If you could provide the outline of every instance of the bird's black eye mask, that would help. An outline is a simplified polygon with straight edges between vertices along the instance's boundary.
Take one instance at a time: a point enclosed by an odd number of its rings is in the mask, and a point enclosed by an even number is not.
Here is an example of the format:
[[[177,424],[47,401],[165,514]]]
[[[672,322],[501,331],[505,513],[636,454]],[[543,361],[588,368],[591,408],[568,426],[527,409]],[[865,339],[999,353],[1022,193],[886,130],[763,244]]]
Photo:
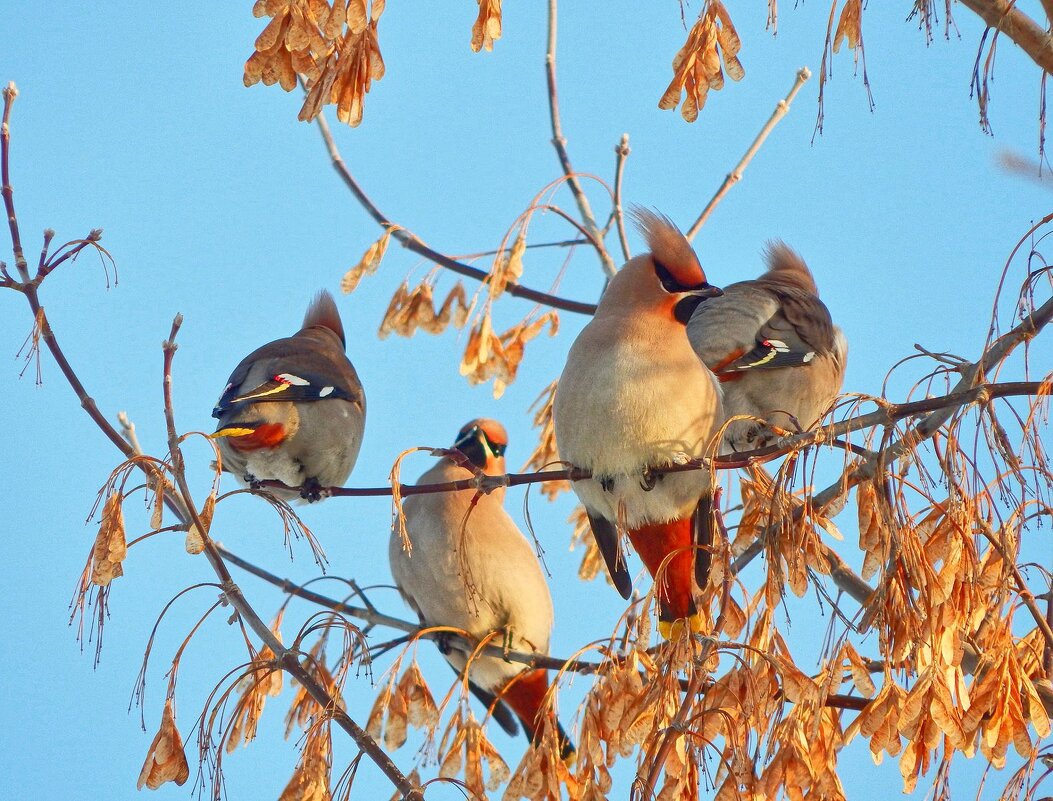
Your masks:
[[[465,455],[472,463],[480,467],[484,467],[488,459],[488,453],[496,457],[503,456],[507,447],[506,443],[494,443],[482,428],[476,425],[462,432],[454,444],[455,448]]]
[[[698,284],[690,285],[686,285],[678,282],[667,268],[655,259],[655,271],[664,289],[671,294],[676,294],[709,288],[711,285],[704,280]]]

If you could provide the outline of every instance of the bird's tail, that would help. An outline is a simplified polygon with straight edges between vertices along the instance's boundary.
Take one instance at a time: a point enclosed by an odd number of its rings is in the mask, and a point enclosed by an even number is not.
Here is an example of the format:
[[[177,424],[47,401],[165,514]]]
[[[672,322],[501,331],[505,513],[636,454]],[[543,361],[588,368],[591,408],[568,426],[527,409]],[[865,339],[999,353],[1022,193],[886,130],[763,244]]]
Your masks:
[[[501,699],[510,706],[517,716],[535,744],[539,741],[543,731],[545,718],[547,714],[545,700],[549,687],[548,677],[546,669],[534,669],[522,673],[510,682],[501,693]],[[556,725],[560,748],[560,757],[568,763],[575,758],[576,750],[564,728],[557,720]]]
[[[630,540],[652,576],[658,576],[659,630],[666,639],[674,637],[682,620],[692,631],[699,632],[702,622],[694,598],[694,586],[705,587],[708,580],[711,558],[712,530],[711,499],[707,494],[699,503],[694,513],[681,519],[646,525],[628,531]]]

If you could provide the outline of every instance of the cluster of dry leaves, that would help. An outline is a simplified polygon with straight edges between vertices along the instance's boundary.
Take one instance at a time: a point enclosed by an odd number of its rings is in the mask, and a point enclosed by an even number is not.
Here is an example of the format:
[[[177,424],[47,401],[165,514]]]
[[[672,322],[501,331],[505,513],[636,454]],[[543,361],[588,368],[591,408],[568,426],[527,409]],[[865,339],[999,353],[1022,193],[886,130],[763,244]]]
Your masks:
[[[377,26],[386,6],[386,0],[256,0],[252,13],[257,17],[269,17],[270,21],[255,41],[255,48],[244,67],[244,85],[251,86],[260,82],[268,86],[277,84],[288,93],[301,80],[308,94],[298,115],[300,120],[311,121],[328,105],[336,105],[338,120],[354,127],[361,123],[365,98],[373,81],[383,79],[385,67],[379,48]],[[501,0],[479,0],[479,15],[472,29],[472,50],[492,50],[494,42],[501,37]]]

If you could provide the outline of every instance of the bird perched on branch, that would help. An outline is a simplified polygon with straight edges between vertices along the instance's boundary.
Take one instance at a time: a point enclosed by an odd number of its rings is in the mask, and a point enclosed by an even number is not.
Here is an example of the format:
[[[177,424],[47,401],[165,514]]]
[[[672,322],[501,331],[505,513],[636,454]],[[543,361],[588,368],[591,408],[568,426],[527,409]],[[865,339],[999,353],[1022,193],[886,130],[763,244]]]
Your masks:
[[[480,496],[474,489],[414,495],[403,503],[408,543],[404,543],[396,527],[389,545],[390,569],[401,594],[425,626],[451,626],[479,639],[501,630],[506,649],[547,654],[553,621],[553,608],[550,593],[534,548],[503,508],[504,487]],[[509,707],[536,743],[548,712],[544,701],[549,687],[546,669],[534,669],[493,656],[479,654],[469,667],[469,686],[476,697],[493,710],[494,718],[509,735],[518,731]],[[504,475],[507,434],[503,426],[493,419],[476,419],[463,426],[451,452],[420,477],[419,484],[442,483],[473,477],[469,464],[488,475]],[[471,649],[461,642],[443,639],[439,644],[451,666],[463,676]],[[562,757],[571,760],[575,750],[557,721]]]
[[[765,253],[768,270],[757,279],[739,282],[725,287],[723,296],[702,302],[692,315],[686,331],[697,353],[721,381],[726,419],[741,414],[767,421],[743,420],[732,422],[724,435],[725,449],[743,451],[762,447],[788,430],[808,429],[815,425],[841,390],[847,358],[847,343],[840,329],[832,323],[830,312],[818,296],[813,276],[800,256],[781,242],[771,242]]]
[[[341,320],[332,295],[322,290],[309,306],[301,330],[292,336],[270,342],[246,356],[235,369],[212,413],[220,422],[213,436],[218,444],[224,469],[250,484],[265,480],[278,480],[291,487],[301,487],[300,495],[309,500],[319,499],[321,487],[344,484],[352,469],[360,449],[365,421],[365,397],[357,373],[345,354],[345,339]]]
[[[708,470],[656,473],[661,468],[705,456],[723,418],[719,384],[691,347],[684,327],[697,305],[721,293],[710,284],[689,242],[669,219],[643,209],[633,213],[651,252],[632,259],[611,279],[593,318],[574,341],[556,391],[553,416],[560,459],[591,472],[592,479],[574,482],[574,490],[584,504],[597,544],[616,587],[626,599],[632,592],[631,579],[622,555],[618,529],[622,526],[652,576],[658,578],[659,628],[666,638],[675,635],[674,623],[683,620],[696,632],[701,624],[694,599],[694,583],[704,587],[708,577],[712,540],[712,489]]]

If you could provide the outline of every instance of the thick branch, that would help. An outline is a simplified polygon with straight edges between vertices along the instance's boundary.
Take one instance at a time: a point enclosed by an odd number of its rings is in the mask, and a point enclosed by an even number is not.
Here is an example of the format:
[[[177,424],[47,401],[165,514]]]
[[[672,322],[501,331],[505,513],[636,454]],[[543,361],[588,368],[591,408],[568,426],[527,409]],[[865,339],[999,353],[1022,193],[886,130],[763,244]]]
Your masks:
[[[392,236],[409,250],[451,271],[484,283],[491,279],[488,272],[458,261],[430,248],[414,234],[393,224],[368,197],[351,173],[337,148],[324,116],[320,114],[315,120],[327,149],[334,168],[357,200],[377,223],[392,232]],[[584,303],[562,298],[523,286],[510,281],[504,288],[508,294],[562,310],[591,316],[595,312],[596,304]]]
[[[978,15],[989,26],[1003,33],[1013,41],[1045,72],[1053,75],[1053,40],[1048,32],[1018,8],[1014,0],[960,0],[963,5]]]

